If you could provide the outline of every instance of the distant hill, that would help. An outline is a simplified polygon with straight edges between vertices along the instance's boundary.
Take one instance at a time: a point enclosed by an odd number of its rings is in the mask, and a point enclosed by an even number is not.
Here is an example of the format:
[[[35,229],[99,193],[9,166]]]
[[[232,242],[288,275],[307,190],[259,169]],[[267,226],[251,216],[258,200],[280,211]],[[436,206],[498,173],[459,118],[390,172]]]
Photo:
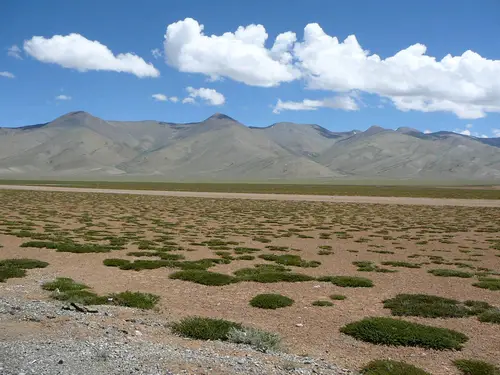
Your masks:
[[[348,178],[454,180],[500,180],[500,138],[481,139],[448,132],[425,134],[415,129],[401,127],[395,131],[374,126],[365,131],[333,132],[315,124],[277,123],[264,128],[247,127],[226,115],[217,113],[202,122],[182,124],[153,121],[106,121],[85,112],[80,111],[66,114],[49,123],[15,128],[0,128],[0,174],[3,178],[60,177],[153,176],[167,180],[307,180]]]

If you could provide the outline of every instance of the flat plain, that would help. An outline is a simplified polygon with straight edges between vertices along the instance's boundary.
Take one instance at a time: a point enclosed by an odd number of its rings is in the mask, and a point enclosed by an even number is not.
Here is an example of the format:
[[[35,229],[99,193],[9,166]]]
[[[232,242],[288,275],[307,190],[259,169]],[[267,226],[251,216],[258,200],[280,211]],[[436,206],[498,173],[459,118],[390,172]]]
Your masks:
[[[407,362],[436,375],[460,374],[452,361],[460,359],[477,359],[499,366],[500,331],[498,312],[500,296],[500,210],[496,207],[477,207],[438,205],[392,204],[389,197],[381,204],[265,199],[247,199],[39,191],[1,190],[0,195],[0,259],[33,259],[48,263],[46,267],[27,270],[25,277],[13,277],[0,284],[2,295],[15,292],[15,285],[29,287],[28,298],[50,300],[51,294],[39,285],[61,276],[89,286],[98,296],[137,290],[160,297],[153,313],[166,322],[176,322],[190,316],[224,319],[278,334],[282,339],[282,349],[295,354],[323,358],[346,368],[359,369],[372,360],[389,359]],[[374,317],[384,317],[457,331],[468,338],[452,351],[422,345],[380,345],[348,333],[347,325]],[[405,296],[423,295],[445,298],[459,311],[454,316],[408,311],[398,305],[400,311],[390,306],[396,298],[414,298]],[[259,294],[279,294],[288,298],[286,307],[265,309],[253,306],[250,301]],[[178,336],[151,331],[151,340],[173,340]],[[0,331],[11,338],[20,326],[13,325]],[[477,198],[477,193],[463,192],[465,198]],[[482,318],[484,313],[493,314],[496,318]],[[471,307],[488,305],[478,311]]]

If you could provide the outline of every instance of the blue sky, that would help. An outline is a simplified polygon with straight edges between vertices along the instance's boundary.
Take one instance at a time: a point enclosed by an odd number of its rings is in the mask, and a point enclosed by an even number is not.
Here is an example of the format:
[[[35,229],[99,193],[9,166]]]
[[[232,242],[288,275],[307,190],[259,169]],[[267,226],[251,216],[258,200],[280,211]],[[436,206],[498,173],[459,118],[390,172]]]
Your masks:
[[[478,136],[493,136],[500,127],[500,50],[498,46],[500,4],[499,0],[465,1],[355,1],[345,2],[323,1],[144,1],[24,1],[4,0],[0,14],[0,126],[17,126],[46,122],[70,111],[83,110],[108,120],[135,120],[150,119],[179,122],[199,121],[216,112],[225,113],[248,125],[263,126],[282,121],[319,124],[332,130],[365,129],[372,125],[394,128],[405,126],[431,131],[442,130],[461,131]],[[120,53],[134,53],[140,61],[133,58],[117,59]],[[240,34],[223,37],[223,33],[235,33],[239,26],[246,27]],[[283,42],[281,49],[275,43],[276,37],[283,33]],[[264,44],[259,42],[266,32],[268,37]],[[444,62],[440,61],[448,54],[454,57]],[[172,35],[164,38],[168,26]],[[355,35],[355,39],[343,42],[350,35]],[[152,56],[154,48],[162,55]],[[306,24],[309,37],[304,39]],[[463,55],[468,49],[476,53]],[[204,24],[203,32],[196,28]]]

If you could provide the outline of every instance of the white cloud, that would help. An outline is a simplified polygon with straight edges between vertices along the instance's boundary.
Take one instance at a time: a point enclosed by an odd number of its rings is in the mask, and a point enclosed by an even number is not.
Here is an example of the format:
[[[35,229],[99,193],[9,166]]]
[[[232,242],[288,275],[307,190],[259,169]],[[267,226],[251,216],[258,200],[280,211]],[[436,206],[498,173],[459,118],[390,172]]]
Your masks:
[[[154,58],[157,59],[161,57],[162,55],[162,53],[160,49],[156,48],[154,49],[152,49],[151,52]]]
[[[162,94],[153,94],[152,97],[153,98],[157,101],[167,101],[168,99],[166,95]]]
[[[75,69],[82,72],[90,70],[101,70],[130,73],[140,77],[157,77],[161,74],[151,63],[147,63],[140,57],[132,53],[123,53],[115,56],[109,48],[98,41],[91,41],[79,34],[74,33],[65,36],[57,35],[47,39],[40,36],[35,36],[24,42],[24,51],[41,62],[58,64],[63,67]]]
[[[355,111],[360,109],[357,103],[352,97],[346,95],[344,96],[340,96],[319,100],[315,100],[305,99],[300,102],[287,101],[283,101],[279,99],[273,110],[273,113],[277,114],[285,110],[299,111],[304,110],[316,110],[319,108],[324,108],[339,109],[349,111]]]
[[[471,136],[471,131],[469,129],[465,129],[465,130],[459,132],[460,134],[468,136]]]
[[[8,48],[7,56],[13,57],[17,59],[23,59],[21,55],[21,49],[16,45],[12,45],[12,46]]]
[[[225,96],[213,89],[203,88],[196,89],[192,87],[187,87],[186,89],[190,97],[184,99],[182,102],[185,103],[194,103],[196,98],[199,98],[203,100],[208,104],[212,105],[217,106],[221,105],[225,103]]]
[[[427,112],[442,111],[454,112],[460,118],[478,118],[486,116],[486,112],[500,112],[500,81],[496,77],[500,76],[500,60],[488,60],[471,51],[466,51],[460,56],[447,55],[440,62],[434,57],[426,55],[426,45],[415,44],[398,52],[393,56],[383,59],[362,49],[355,36],[351,35],[341,42],[335,37],[327,35],[318,24],[310,24],[305,27],[304,41],[295,45],[294,54],[310,88],[340,91],[346,91],[354,89],[383,96],[390,98],[399,110],[415,110]]]
[[[8,78],[15,78],[15,75],[10,72],[6,71],[1,71],[0,74],[0,76]]]
[[[494,137],[500,137],[500,129],[498,129],[494,128],[493,130],[492,128],[492,133]]]
[[[187,97],[182,100],[183,105],[184,104],[193,104],[195,103],[195,99],[191,97]]]
[[[263,25],[255,25],[241,26],[234,32],[227,32],[221,35],[206,36],[203,32],[204,27],[191,17],[184,20],[173,23],[167,27],[164,44],[165,56],[167,63],[183,72],[199,73],[207,75],[212,79],[217,79],[225,77],[253,86],[269,87],[278,85],[282,82],[290,82],[300,77],[300,73],[297,68],[290,64],[291,58],[291,48],[295,40],[295,34],[290,32],[278,35],[274,45],[270,50],[264,46],[268,36]]]
[[[467,123],[466,128],[469,129],[473,128],[473,125],[472,124],[468,124]]]
[[[70,100],[72,99],[71,96],[63,95],[59,95],[54,99],[64,101]]]
[[[432,131],[427,129],[425,131],[424,129],[424,134],[428,134],[432,133]]]
[[[170,97],[169,100],[174,103],[177,103],[179,101],[178,97],[174,96],[172,97]]]
[[[451,112],[460,118],[473,119],[484,117],[490,112],[500,112],[500,60],[491,60],[469,50],[458,56],[447,55],[440,60],[427,54],[427,47],[419,43],[410,46],[389,57],[383,58],[362,48],[355,36],[350,34],[344,41],[339,41],[337,37],[326,34],[317,23],[305,25],[303,41],[297,41],[296,34],[289,31],[278,35],[270,49],[265,46],[268,36],[263,25],[240,26],[235,32],[227,32],[220,35],[204,35],[203,28],[196,20],[188,18],[168,25],[164,44],[166,61],[181,71],[201,73],[214,79],[225,77],[250,85],[268,87],[303,78],[308,88],[338,92],[348,92],[355,90],[388,98],[400,111]]]

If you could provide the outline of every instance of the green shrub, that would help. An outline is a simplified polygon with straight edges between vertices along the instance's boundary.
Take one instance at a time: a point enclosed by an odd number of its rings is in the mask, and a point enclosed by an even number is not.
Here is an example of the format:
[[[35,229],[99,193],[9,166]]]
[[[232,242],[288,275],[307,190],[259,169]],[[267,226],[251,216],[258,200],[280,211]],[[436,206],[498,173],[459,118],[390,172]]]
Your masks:
[[[326,300],[318,300],[311,303],[313,304],[311,305],[315,306],[326,307],[335,305],[331,302]]]
[[[343,295],[337,294],[330,295],[330,297],[332,300],[345,300],[347,297]]]
[[[428,270],[428,272],[436,276],[445,277],[453,277],[466,278],[470,278],[474,275],[473,274],[468,272],[456,270],[446,269],[431,269],[433,270]]]
[[[314,280],[314,278],[310,276],[291,272],[287,271],[277,271],[264,267],[257,267],[255,268],[246,268],[235,271],[234,273],[239,280],[244,281],[251,281],[263,283],[288,282],[300,282]]]
[[[134,260],[136,261],[125,263],[118,267],[123,270],[133,270],[138,271],[148,269],[156,269],[164,267],[174,267],[175,263],[171,261],[161,260]]]
[[[431,374],[421,369],[409,364],[402,362],[390,360],[374,360],[366,365],[361,371],[361,374],[366,375],[431,375]]]
[[[262,250],[258,248],[240,247],[236,247],[234,250],[235,254],[245,254],[249,253],[258,252]]]
[[[472,284],[472,285],[477,287],[494,291],[499,291],[500,289],[500,279],[498,278],[481,278],[480,277],[479,282]]]
[[[21,278],[26,276],[26,269],[40,268],[44,268],[50,265],[46,262],[32,259],[20,258],[22,259],[6,259],[0,261],[0,282],[3,282],[11,278]]]
[[[400,261],[385,261],[380,263],[383,265],[387,265],[395,267],[415,268],[420,268],[422,267],[418,264]]]
[[[22,244],[21,247],[31,247],[42,248],[55,249],[59,252],[84,253],[94,253],[109,252],[112,250],[118,250],[123,248],[123,246],[106,245],[92,244],[82,244],[71,242],[63,242],[41,241],[29,241]]]
[[[58,277],[55,281],[47,282],[42,285],[42,289],[46,290],[51,291],[59,290],[60,292],[73,291],[78,290],[89,289],[88,285],[77,283],[72,279],[63,277]]]
[[[286,254],[282,255],[268,254],[259,255],[259,258],[270,261],[273,261],[279,264],[289,266],[293,266],[306,268],[311,267],[318,267],[321,263],[317,261],[309,261],[303,260],[300,256],[296,255]]]
[[[460,370],[462,375],[500,375],[500,369],[493,365],[483,361],[475,360],[470,360],[462,359],[460,360],[456,360],[452,363]]]
[[[159,296],[152,294],[148,293],[134,292],[127,291],[119,293],[110,294],[108,298],[112,299],[112,303],[121,306],[123,306],[144,309],[152,309],[156,305],[160,298]]]
[[[199,317],[187,317],[176,323],[172,324],[172,329],[175,334],[194,339],[205,340],[215,340],[228,341],[228,335],[231,329],[241,329],[243,328],[241,324],[225,320]]]
[[[294,300],[285,296],[278,294],[260,294],[251,299],[250,305],[254,307],[266,309],[275,309],[290,306],[294,303]]]
[[[105,259],[103,262],[104,266],[126,268],[130,263],[130,261],[125,259],[113,258],[109,258],[111,259]]]
[[[337,286],[344,287],[373,287],[373,282],[369,279],[360,277],[344,276],[324,276],[317,279],[319,281],[330,282]]]
[[[26,276],[26,271],[23,269],[15,267],[1,266],[0,267],[0,282],[4,282],[8,279],[13,278],[21,278]]]
[[[238,260],[254,260],[255,258],[254,256],[250,255],[242,255],[235,258]]]
[[[204,270],[199,270],[193,269],[191,270],[184,270],[172,273],[169,277],[172,279],[178,279],[186,281],[190,281],[196,283],[204,285],[217,286],[227,285],[238,281],[238,279],[232,276],[224,274],[212,272]]]
[[[393,315],[398,316],[417,316],[429,318],[442,318],[446,317],[451,318],[465,317],[470,315],[474,315],[483,309],[489,307],[488,303],[476,301],[468,301],[464,303],[451,299],[431,295],[417,294],[400,294],[393,298],[383,301],[384,307],[390,309]]]
[[[465,306],[469,307],[471,311],[471,315],[476,315],[484,312],[485,311],[493,308],[493,306],[492,306],[486,302],[482,301],[467,300],[464,303]]]
[[[460,350],[462,346],[469,338],[462,333],[444,328],[440,328],[384,317],[371,317],[356,322],[350,323],[340,329],[341,332],[351,336],[359,340],[382,345],[403,346],[420,347],[439,350],[451,349],[456,350]]]
[[[265,331],[260,329],[248,327],[244,327],[240,328],[231,328],[227,335],[227,340],[231,342],[245,344],[250,346],[259,351],[264,352],[274,352],[280,349],[281,340],[279,335]]]
[[[52,295],[52,298],[62,301],[76,303],[84,305],[99,305],[108,303],[108,298],[105,296],[100,296],[93,292],[89,290],[84,289],[82,290],[70,290],[63,292],[59,292],[55,291]]]
[[[478,319],[479,321],[484,322],[500,324],[500,309],[496,308],[494,308],[486,310],[479,314]]]

